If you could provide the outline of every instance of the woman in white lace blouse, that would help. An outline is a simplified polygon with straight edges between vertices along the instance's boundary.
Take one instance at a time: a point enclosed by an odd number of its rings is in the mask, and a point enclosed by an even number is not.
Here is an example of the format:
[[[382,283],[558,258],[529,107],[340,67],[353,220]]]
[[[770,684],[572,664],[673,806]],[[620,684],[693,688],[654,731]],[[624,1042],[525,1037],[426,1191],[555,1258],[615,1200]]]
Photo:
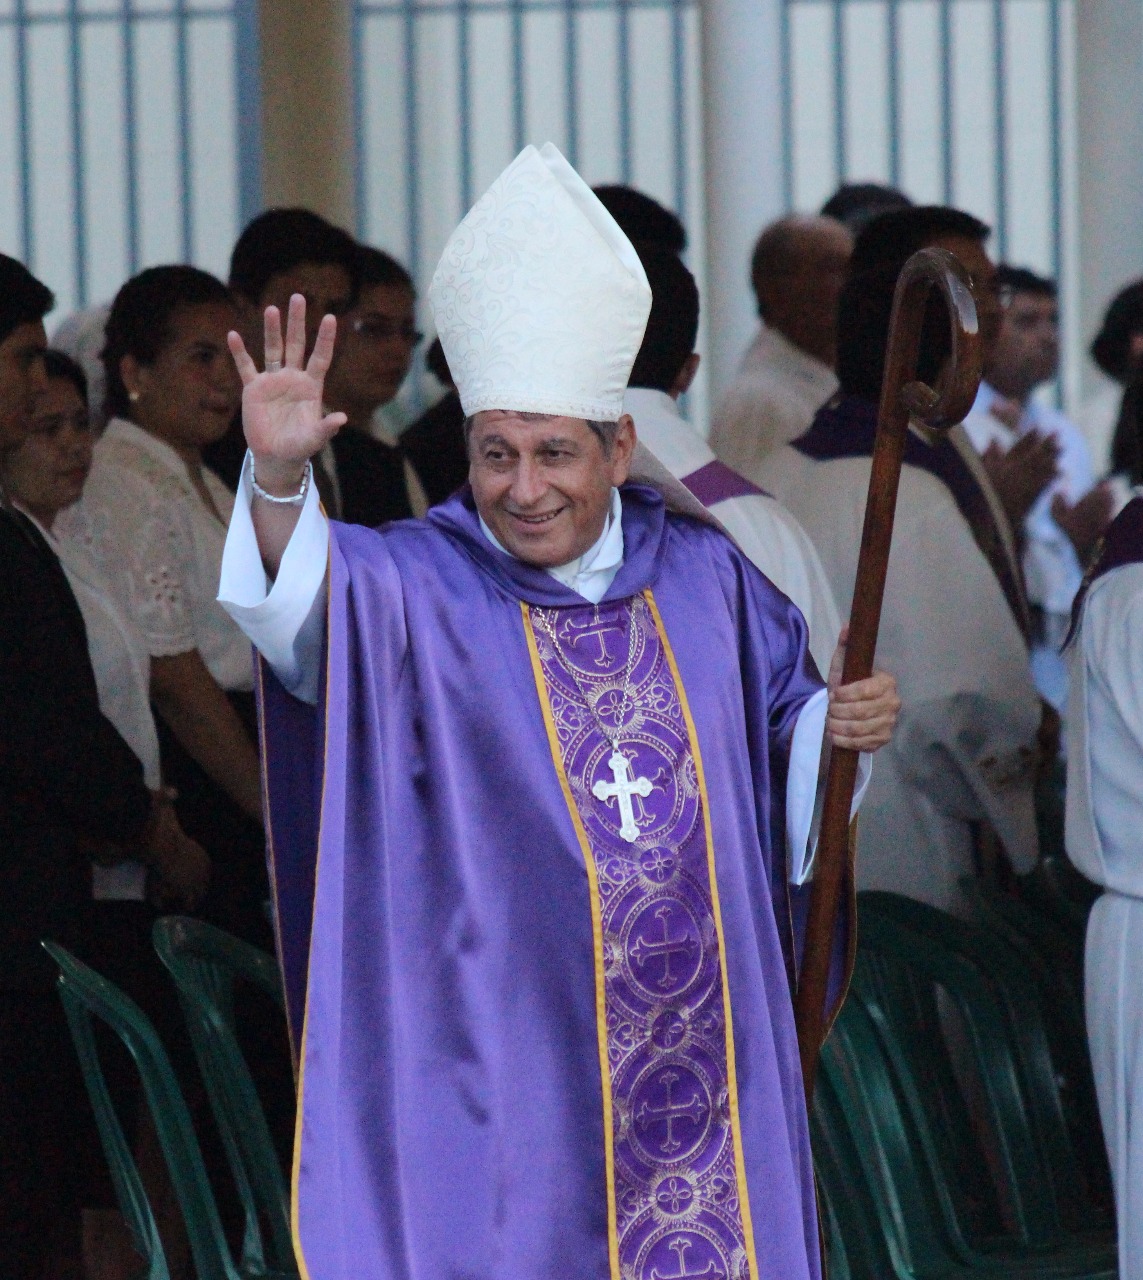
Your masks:
[[[225,342],[238,317],[228,289],[214,277],[188,266],[150,268],[123,285],[108,316],[104,353],[108,426],[95,448],[95,461],[85,498],[94,543],[104,562],[115,566],[126,609],[144,637],[150,654],[152,699],[157,710],[165,776],[179,792],[178,811],[185,826],[214,856],[220,923],[244,933],[243,920],[258,916],[252,901],[264,888],[259,770],[254,731],[252,662],[249,644],[215,599],[233,494],[202,464],[201,449],[224,434],[240,402],[240,387]]]

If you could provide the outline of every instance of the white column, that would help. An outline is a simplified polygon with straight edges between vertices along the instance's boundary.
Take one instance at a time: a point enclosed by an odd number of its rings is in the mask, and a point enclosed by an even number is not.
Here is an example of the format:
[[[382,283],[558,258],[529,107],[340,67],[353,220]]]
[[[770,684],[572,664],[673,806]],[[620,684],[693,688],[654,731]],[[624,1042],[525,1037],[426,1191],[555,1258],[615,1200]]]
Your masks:
[[[784,212],[781,89],[781,0],[703,0],[701,11],[704,121],[704,153],[708,258],[707,289],[703,302],[709,325],[708,343],[712,406],[732,378],[742,353],[758,324],[756,307],[749,281],[749,262],[760,229]]]
[[[1126,283],[1143,275],[1143,4],[1138,0],[1083,0],[1075,6],[1077,26],[1077,128],[1079,229],[1078,263],[1080,340],[1085,352],[1099,325],[1108,300]],[[1083,360],[1085,389],[1091,390],[1100,377],[1089,360]]]
[[[355,232],[355,189],[351,17],[351,0],[260,0],[260,22],[264,201],[267,207],[297,205],[310,208],[350,231]]]

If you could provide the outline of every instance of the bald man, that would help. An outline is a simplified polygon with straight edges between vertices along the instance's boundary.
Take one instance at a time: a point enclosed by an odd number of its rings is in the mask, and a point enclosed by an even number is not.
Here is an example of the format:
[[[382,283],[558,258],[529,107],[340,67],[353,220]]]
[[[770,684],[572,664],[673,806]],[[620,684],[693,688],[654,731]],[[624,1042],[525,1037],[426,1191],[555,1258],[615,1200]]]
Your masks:
[[[837,304],[852,248],[852,235],[842,223],[830,217],[793,215],[778,220],[763,231],[752,255],[751,278],[763,327],[744,356],[738,377],[724,395],[714,415],[710,442],[716,454],[728,465],[757,483],[757,471],[765,456],[806,432],[818,408],[835,394],[839,385],[834,373]]]

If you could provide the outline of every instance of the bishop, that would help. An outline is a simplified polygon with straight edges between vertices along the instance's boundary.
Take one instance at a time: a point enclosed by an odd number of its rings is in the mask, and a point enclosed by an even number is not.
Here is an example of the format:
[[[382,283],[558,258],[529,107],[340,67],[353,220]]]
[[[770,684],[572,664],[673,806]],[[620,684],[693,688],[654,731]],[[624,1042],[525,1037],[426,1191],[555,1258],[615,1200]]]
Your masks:
[[[792,900],[810,873],[822,740],[868,752],[888,741],[899,705],[889,676],[840,687],[836,656],[828,692],[809,653],[803,615],[704,517],[673,512],[657,488],[628,482],[637,438],[622,401],[652,299],[634,248],[564,158],[552,146],[524,150],[466,216],[446,246],[429,293],[437,329],[465,411],[470,485],[427,516],[376,531],[328,522],[316,501],[307,464],[341,422],[320,407],[336,322],[327,316],[304,369],[304,299],[292,298],[284,346],[277,311],[267,309],[264,373],[233,335],[249,450],[223,568],[221,597],[257,645],[276,920],[300,1081],[293,1203],[299,1268],[313,1280],[426,1276],[655,1280],[679,1274],[817,1280],[819,1243],[812,1168],[791,1003],[799,946]]]

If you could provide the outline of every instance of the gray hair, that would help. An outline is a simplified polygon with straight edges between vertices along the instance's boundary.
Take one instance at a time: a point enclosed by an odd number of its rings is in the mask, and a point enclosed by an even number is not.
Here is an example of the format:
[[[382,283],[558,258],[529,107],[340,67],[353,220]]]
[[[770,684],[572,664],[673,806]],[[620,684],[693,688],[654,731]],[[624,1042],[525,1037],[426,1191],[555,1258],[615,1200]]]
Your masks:
[[[589,428],[599,438],[606,456],[610,456],[618,430],[618,421],[584,420]],[[550,420],[558,415],[521,412],[515,415],[527,422]],[[469,447],[471,434],[474,423],[474,416],[466,416],[463,426],[466,451]]]

